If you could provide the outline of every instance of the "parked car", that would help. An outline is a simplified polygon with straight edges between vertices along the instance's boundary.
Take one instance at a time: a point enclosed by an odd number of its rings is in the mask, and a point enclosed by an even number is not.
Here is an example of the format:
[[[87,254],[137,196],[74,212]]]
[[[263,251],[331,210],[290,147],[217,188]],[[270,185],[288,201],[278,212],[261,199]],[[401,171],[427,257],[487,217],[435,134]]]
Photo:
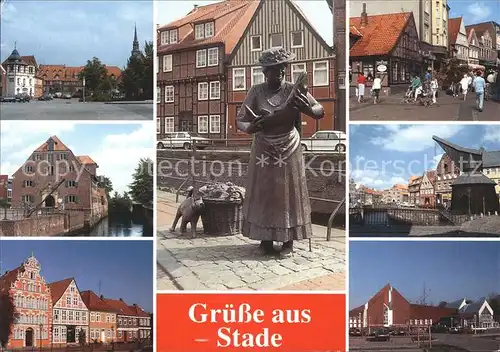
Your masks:
[[[52,96],[48,95],[43,95],[39,97],[38,100],[39,101],[48,101],[53,100]]]
[[[346,151],[346,134],[341,131],[318,131],[310,138],[303,138],[301,141],[301,146],[303,151],[333,151],[343,153]]]
[[[373,334],[372,340],[377,341],[390,341],[390,333],[388,329],[377,329]]]
[[[63,94],[60,92],[56,92],[54,95],[55,98],[62,98]]]
[[[17,102],[21,102],[23,103],[30,102],[31,98],[28,94],[18,94],[17,96],[16,94],[15,101]]]
[[[63,99],[71,99],[72,97],[72,95],[70,94],[64,94],[63,97]]]
[[[164,139],[157,142],[157,149],[172,148],[181,148],[187,150],[191,150],[194,144],[196,149],[204,149],[211,144],[208,138],[202,136],[197,133],[193,132],[175,132],[167,135]]]
[[[352,336],[361,336],[362,334],[360,329],[356,328],[350,328],[349,331],[349,335]]]

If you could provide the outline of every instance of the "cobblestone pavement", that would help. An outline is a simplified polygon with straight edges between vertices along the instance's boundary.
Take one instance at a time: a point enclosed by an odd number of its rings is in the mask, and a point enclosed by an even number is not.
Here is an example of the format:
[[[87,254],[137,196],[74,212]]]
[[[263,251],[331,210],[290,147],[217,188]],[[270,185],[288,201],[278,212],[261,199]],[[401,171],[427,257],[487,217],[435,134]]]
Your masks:
[[[5,120],[153,120],[153,103],[145,102],[110,103],[92,102],[86,103],[78,102],[78,99],[64,100],[66,99],[55,99],[51,101],[32,101],[28,103],[0,103],[0,116]]]
[[[157,280],[158,289],[170,285],[167,281],[171,279],[177,288],[187,290],[216,290],[239,289],[261,290],[276,289],[300,289],[305,286],[307,289],[326,290],[329,283],[333,285],[328,290],[345,290],[344,279],[338,278],[345,275],[345,231],[333,229],[331,241],[326,241],[326,227],[313,225],[312,251],[310,253],[308,241],[296,241],[294,255],[286,258],[273,258],[261,256],[257,252],[258,242],[247,239],[241,235],[212,237],[203,234],[201,228],[196,238],[192,239],[183,237],[179,232],[171,233],[169,229],[176,209],[175,197],[165,192],[158,192],[158,232],[157,261],[159,266],[168,276]]]
[[[374,106],[372,102],[366,102],[362,104],[358,104],[355,97],[350,99],[350,121],[360,121],[364,120],[373,121],[500,121],[500,103],[492,101],[485,101],[483,112],[478,112],[475,107],[475,93],[469,94],[466,101],[446,95],[442,91],[437,104],[429,107],[425,107],[420,105],[406,104],[401,103],[403,95],[397,94],[387,97],[381,98],[381,102]]]

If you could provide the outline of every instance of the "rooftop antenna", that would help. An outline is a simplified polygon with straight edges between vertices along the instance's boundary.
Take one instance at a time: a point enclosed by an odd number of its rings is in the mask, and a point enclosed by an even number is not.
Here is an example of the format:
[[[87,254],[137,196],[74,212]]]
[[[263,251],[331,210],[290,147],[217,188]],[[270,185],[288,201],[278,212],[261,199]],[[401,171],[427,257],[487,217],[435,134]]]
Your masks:
[[[423,305],[427,305],[428,293],[429,291],[430,293],[430,289],[428,290],[424,281],[423,288],[423,294],[420,299],[420,304]]]
[[[99,294],[100,297],[101,293],[101,280],[99,280],[98,286],[99,290],[98,288]]]

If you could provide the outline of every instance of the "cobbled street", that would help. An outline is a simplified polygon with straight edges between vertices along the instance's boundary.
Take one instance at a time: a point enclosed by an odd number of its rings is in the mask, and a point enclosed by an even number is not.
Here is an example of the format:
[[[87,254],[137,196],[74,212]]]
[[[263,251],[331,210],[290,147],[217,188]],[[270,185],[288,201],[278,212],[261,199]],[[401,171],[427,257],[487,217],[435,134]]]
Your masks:
[[[484,112],[477,111],[475,107],[475,93],[470,93],[465,101],[445,94],[441,91],[436,104],[426,107],[420,105],[401,103],[404,94],[397,94],[386,97],[381,97],[380,103],[376,105],[367,96],[362,104],[358,103],[355,97],[350,97],[350,120],[353,121],[457,121],[500,121],[500,103],[493,101],[484,101]]]
[[[120,102],[112,103],[92,102],[84,103],[80,102],[76,99],[67,100],[63,99],[55,99],[51,101],[32,101],[28,103],[0,103],[0,117],[4,120],[153,120],[153,102]]]
[[[326,241],[326,227],[313,225],[312,251],[309,251],[309,241],[296,241],[294,255],[287,258],[270,258],[261,256],[257,252],[258,242],[247,239],[241,235],[212,237],[204,235],[200,228],[197,237],[193,239],[183,237],[178,231],[174,233],[169,231],[178,203],[175,203],[175,196],[165,192],[158,192],[158,239],[157,256],[158,270],[164,271],[157,274],[157,286],[159,290],[181,289],[186,290],[216,290],[239,289],[262,290],[282,289],[299,290],[303,289],[320,290],[345,290],[345,231],[333,229],[331,241]]]

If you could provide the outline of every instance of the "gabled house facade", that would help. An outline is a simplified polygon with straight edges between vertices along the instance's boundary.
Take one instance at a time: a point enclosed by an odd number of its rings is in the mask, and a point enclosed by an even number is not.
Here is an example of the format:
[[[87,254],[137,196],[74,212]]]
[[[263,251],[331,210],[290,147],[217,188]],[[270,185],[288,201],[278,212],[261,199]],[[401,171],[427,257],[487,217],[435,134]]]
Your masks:
[[[350,64],[354,74],[352,78],[351,85],[355,87],[358,75],[362,71],[366,77],[370,74],[374,77],[379,71],[382,79],[382,94],[389,94],[394,91],[406,90],[412,76],[422,72],[424,62],[420,50],[420,43],[413,14],[408,12],[377,15],[368,15],[365,5],[360,17],[350,17]]]
[[[437,205],[442,205],[446,206],[451,202],[452,194],[452,189],[451,185],[460,174],[460,170],[459,165],[455,165],[455,163],[451,160],[447,154],[443,154],[436,168],[436,174],[435,189],[436,201]]]
[[[466,64],[468,63],[469,53],[469,45],[466,28],[462,17],[457,18],[453,18],[449,19],[448,25],[449,41],[449,51],[450,57],[458,59],[461,63]]]
[[[263,75],[256,63],[262,51],[272,46],[282,46],[296,54],[298,58],[288,67],[287,79],[291,80],[304,70],[308,70],[310,91],[325,108],[326,116],[321,126],[305,117],[302,123],[304,134],[310,135],[320,128],[333,130],[333,79],[333,51],[312,27],[297,6],[288,0],[278,1],[260,0],[256,1],[225,1],[195,8],[183,18],[158,28],[157,117],[157,137],[160,139],[171,133],[179,131],[190,131],[209,138],[235,138],[247,137],[236,129],[235,119],[238,109],[251,85],[263,82]],[[286,20],[276,22],[276,13],[280,13]]]
[[[134,305],[128,307],[134,312],[134,313],[137,318],[138,324],[138,338],[142,340],[152,340],[153,335],[152,334],[152,319],[151,314],[146,312],[140,307],[136,304],[132,304]]]
[[[67,210],[83,210],[87,221],[94,223],[107,215],[107,199],[103,195],[96,172],[99,165],[88,156],[77,156],[56,136],[52,136],[32,153],[23,165],[13,174],[12,197],[12,208],[34,207],[40,204],[45,208],[57,208]]]
[[[118,299],[119,300],[102,297],[102,300],[108,305],[112,307],[116,310],[117,314],[116,321],[117,321],[116,328],[116,341],[121,342],[131,342],[136,341],[139,337],[139,323],[138,318],[136,314],[122,298]]]
[[[35,257],[32,255],[18,267],[5,273],[0,279],[0,294],[8,294],[13,298],[16,311],[19,315],[18,320],[13,324],[10,337],[6,347],[9,349],[17,349],[38,347],[43,346],[45,347],[51,344],[52,308],[52,300],[50,288],[41,274],[41,265]]]
[[[33,55],[25,56],[21,56],[16,47],[14,49],[7,59],[1,64],[6,72],[5,87],[2,92],[2,96],[13,97],[21,94],[28,95],[32,98],[35,98],[35,76],[39,68],[35,58]]]
[[[54,345],[78,344],[81,332],[85,334],[85,341],[89,342],[89,333],[88,329],[89,315],[88,309],[83,300],[74,278],[69,278],[49,284],[51,290],[51,294],[53,307],[53,327],[52,341]]]
[[[497,29],[495,25],[491,22],[486,22],[488,23],[476,24],[465,26],[469,29],[474,29],[479,43],[479,63],[484,66],[488,68],[497,68],[498,64],[498,60],[497,35]]]
[[[409,201],[410,204],[414,204],[416,205],[420,204],[420,189],[422,181],[423,176],[412,176],[409,181],[408,185]]]
[[[469,45],[469,67],[473,69],[484,69],[484,66],[480,65],[479,63],[480,49],[480,45],[476,32],[474,28],[466,27],[467,36]]]
[[[274,47],[282,46],[296,55],[294,61],[289,64],[286,74],[286,81],[295,82],[299,74],[305,71],[308,75],[308,83],[309,91],[325,109],[325,117],[319,121],[302,114],[301,119],[301,136],[309,137],[319,130],[335,130],[334,122],[335,80],[334,69],[335,57],[332,49],[316,31],[296,4],[289,0],[277,1],[261,0],[247,26],[243,35],[237,43],[228,60],[228,138],[246,137],[243,132],[239,131],[236,125],[236,116],[248,91],[252,86],[266,81],[261,68],[257,63],[262,51]]]
[[[436,184],[436,171],[428,171],[423,174],[422,181],[420,187],[420,206],[426,208],[434,208],[436,205],[436,198],[435,194]]]
[[[82,298],[89,310],[89,341],[94,342],[108,343],[116,340],[117,326],[117,316],[118,310],[105,302],[103,296],[98,296],[92,291],[87,290],[81,293]]]

